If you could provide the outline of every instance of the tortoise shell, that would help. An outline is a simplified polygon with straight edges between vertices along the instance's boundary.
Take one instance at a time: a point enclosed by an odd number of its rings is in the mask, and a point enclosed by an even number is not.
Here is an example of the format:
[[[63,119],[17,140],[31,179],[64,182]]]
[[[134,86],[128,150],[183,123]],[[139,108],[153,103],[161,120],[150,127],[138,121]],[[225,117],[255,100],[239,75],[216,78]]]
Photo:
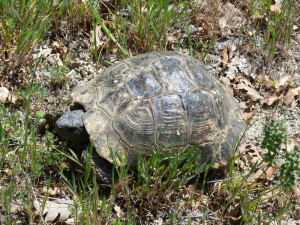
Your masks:
[[[163,146],[173,145],[177,147],[189,145],[193,146],[202,156],[203,161],[218,161],[226,164],[229,158],[231,148],[245,129],[245,124],[240,117],[240,109],[237,102],[215,78],[207,72],[202,64],[194,58],[175,52],[152,52],[121,61],[111,66],[94,79],[75,88],[72,95],[75,104],[81,105],[85,112],[82,118],[91,142],[100,156],[111,162],[110,148],[121,156],[127,155],[130,165],[136,165],[138,154],[149,155],[154,145]]]

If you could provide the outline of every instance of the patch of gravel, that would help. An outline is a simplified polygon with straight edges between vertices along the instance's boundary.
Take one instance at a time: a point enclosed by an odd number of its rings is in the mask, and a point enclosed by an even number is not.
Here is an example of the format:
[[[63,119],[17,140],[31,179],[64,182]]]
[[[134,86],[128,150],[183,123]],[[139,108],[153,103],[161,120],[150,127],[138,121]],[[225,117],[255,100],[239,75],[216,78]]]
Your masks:
[[[292,139],[299,143],[300,141],[300,121],[299,117],[300,113],[300,107],[285,107],[276,111],[272,108],[266,109],[261,106],[257,106],[257,112],[254,116],[248,130],[246,138],[247,142],[254,145],[259,146],[262,141],[264,137],[264,131],[266,124],[272,120],[278,121],[279,120],[285,120],[286,122],[285,124],[287,132],[287,138],[291,140]]]

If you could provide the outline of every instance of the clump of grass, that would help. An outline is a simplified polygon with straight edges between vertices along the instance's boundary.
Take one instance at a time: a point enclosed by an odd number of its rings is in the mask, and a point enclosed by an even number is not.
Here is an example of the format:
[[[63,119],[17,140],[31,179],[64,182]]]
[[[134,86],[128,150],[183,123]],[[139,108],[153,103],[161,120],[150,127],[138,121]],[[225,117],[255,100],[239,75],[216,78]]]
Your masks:
[[[27,55],[39,41],[41,41],[45,34],[49,28],[49,22],[54,9],[54,5],[53,0],[43,0],[39,1],[35,0],[31,1],[21,0],[2,0],[0,3],[0,41],[3,49],[0,52],[0,58],[5,62],[15,64],[10,66],[16,66],[23,63]]]
[[[190,4],[190,1],[174,1],[158,0],[160,1],[153,0],[147,1],[137,0],[131,1],[123,0],[124,15],[120,14],[115,17],[114,23],[116,35],[123,44],[130,47],[130,49],[146,52],[153,50],[165,50],[165,45],[163,40],[167,34],[175,24],[177,24],[186,20],[187,9]]]
[[[112,22],[109,27],[104,23],[92,2],[90,0],[90,8],[92,9],[93,15],[99,25],[100,24],[102,29],[110,39],[117,47],[120,51],[122,57],[129,57],[128,49],[135,52],[147,52],[153,50],[165,50],[165,43],[164,38],[174,25],[184,21],[186,18],[187,11],[191,1],[177,1],[161,0],[157,1],[153,0],[147,1],[138,0],[130,1],[122,0],[120,5],[116,5],[115,12],[110,11],[112,18]]]
[[[250,11],[250,15],[253,20],[253,31],[249,32],[249,36],[252,41],[257,49],[265,55],[270,61],[273,60],[277,51],[280,46],[284,46],[290,43],[291,35],[293,31],[293,27],[295,19],[295,1],[287,0],[282,0],[282,7],[272,11],[273,0],[250,0],[249,3]]]
[[[156,216],[157,213],[165,207],[170,209],[168,213],[174,217],[176,217],[175,209],[178,203],[176,197],[177,191],[184,187],[189,182],[211,166],[211,164],[207,165],[200,163],[201,154],[196,153],[195,148],[188,146],[178,149],[173,146],[164,148],[160,147],[155,147],[152,152],[150,158],[146,159],[142,157],[139,157],[137,169],[133,176],[128,173],[129,169],[127,163],[127,159],[122,159],[118,156],[118,161],[120,161],[122,166],[117,168],[117,173],[119,180],[113,187],[114,189],[113,193],[117,196],[117,201],[123,208],[127,209],[127,218],[139,215],[139,221],[143,221],[148,219],[149,215]],[[115,159],[115,165],[117,162]]]
[[[122,224],[141,224],[149,219],[150,213],[154,216],[162,209],[169,208],[168,212],[172,221],[176,221],[177,212],[179,207],[176,197],[176,192],[197,176],[203,171],[207,170],[211,165],[200,164],[200,159],[201,155],[195,153],[195,149],[190,147],[186,147],[175,150],[173,146],[164,148],[158,147],[153,149],[152,155],[147,159],[139,157],[138,164],[136,170],[132,171],[127,163],[128,159],[115,154],[111,148],[111,154],[114,161],[117,180],[112,180],[112,189],[110,194],[105,196],[99,195],[95,175],[91,169],[91,147],[87,152],[85,167],[84,178],[80,181],[76,180],[74,176],[71,181],[66,176],[62,174],[64,181],[76,195],[81,207],[73,206],[73,214],[78,223],[95,224],[97,220],[105,223]]]

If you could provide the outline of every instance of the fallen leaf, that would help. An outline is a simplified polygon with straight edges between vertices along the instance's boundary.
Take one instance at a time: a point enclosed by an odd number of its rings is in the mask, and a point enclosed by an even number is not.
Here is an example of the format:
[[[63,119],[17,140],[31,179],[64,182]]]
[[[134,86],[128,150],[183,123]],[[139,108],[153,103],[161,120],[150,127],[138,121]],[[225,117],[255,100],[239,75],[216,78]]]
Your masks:
[[[228,55],[228,49],[229,48],[225,47],[222,52],[222,61],[224,68],[226,68],[228,63],[229,56]]]
[[[246,96],[250,98],[253,101],[258,101],[263,99],[263,97],[254,89],[248,86],[243,83],[239,83],[236,87],[238,89],[246,91]]]
[[[260,84],[266,87],[267,88],[271,88],[272,84],[272,82],[266,74],[261,74],[257,76],[258,82]]]
[[[239,159],[236,161],[239,166],[244,170],[249,170],[256,164],[262,162],[263,158],[261,156],[259,152],[254,145],[248,144],[241,144],[239,148],[238,149],[236,154],[240,155]],[[268,167],[267,163],[263,162],[260,166],[255,173],[251,174],[251,175],[247,180],[248,184],[253,182],[259,178],[264,178],[268,180],[272,180],[273,178],[273,174],[277,171],[278,167]],[[263,177],[263,174],[265,174],[265,177]]]
[[[67,52],[68,52],[66,47],[64,47],[64,45],[62,41],[53,41],[52,45],[51,43],[51,48],[55,51],[56,51],[63,55],[67,54]]]
[[[230,63],[227,64],[227,66],[228,70],[225,72],[226,76],[227,77],[231,80],[233,80],[235,78],[236,74],[240,73],[239,72],[238,67],[240,60],[239,56],[235,56],[235,57],[231,59]]]
[[[229,32],[228,29],[238,29],[242,27],[245,21],[245,20],[242,13],[239,9],[235,7],[235,5],[229,2],[227,2],[220,8],[219,25],[219,26],[223,31],[227,29],[227,32]]]
[[[233,97],[234,93],[234,92],[229,79],[226,77],[222,77],[221,76],[220,81],[225,87],[227,91],[228,90],[231,94]]]
[[[263,102],[269,106],[273,105],[275,102],[281,100],[281,96],[276,96],[278,95],[274,93],[270,95],[268,95],[264,98]]]
[[[5,103],[7,102],[9,95],[9,91],[8,89],[4,87],[0,87],[0,102]]]
[[[0,87],[0,102],[5,103],[14,103],[12,104],[16,103],[17,99],[14,95],[10,94],[9,90],[5,87]]]
[[[42,209],[42,200],[36,200],[34,201],[34,205],[37,210],[39,214],[43,216],[45,222],[64,222],[68,220],[71,216],[72,214],[69,209],[70,206],[73,206],[73,201],[71,200],[59,199],[55,199],[52,201],[46,201],[44,209]]]
[[[250,81],[248,80],[250,79],[240,78],[239,79],[239,83],[243,83],[248,86],[251,87],[252,87],[252,85]]]
[[[271,5],[270,10],[270,11],[275,12],[281,12],[282,6],[281,2],[277,2],[273,5]]]
[[[266,166],[267,168],[267,163],[262,163],[262,165],[260,167],[255,173],[251,174],[247,180],[248,183],[252,183],[253,182],[259,178],[262,178],[262,176],[265,172]]]
[[[242,117],[245,122],[246,122],[251,118],[254,116],[257,111],[257,110],[256,108],[251,110],[250,108],[245,108],[242,114]]]
[[[270,181],[273,180],[274,180],[274,176],[273,175],[277,172],[278,168],[279,167],[275,166],[273,167],[269,167],[265,172],[265,178]]]
[[[281,73],[283,74],[280,74],[278,78],[275,81],[275,89],[278,93],[279,92],[291,86],[292,86],[292,76],[290,74],[286,73]]]
[[[260,154],[257,150],[255,146],[250,144],[241,144],[238,149],[236,153],[236,155],[240,155],[239,160],[238,158],[237,163],[242,169],[246,170],[252,167],[256,163],[262,161],[262,158]]]
[[[300,87],[297,87],[299,88],[289,89],[286,95],[284,100],[284,104],[287,105],[291,104],[295,97],[296,96],[300,96]]]
[[[46,193],[50,195],[50,196],[54,196],[58,194],[60,190],[59,189],[58,187],[50,188],[49,188],[45,186],[42,188],[42,193],[46,194],[44,193]]]
[[[191,185],[193,184],[189,185],[185,188],[184,188],[181,190],[182,196],[184,199],[190,199],[194,196],[197,191],[196,185]]]
[[[248,65],[247,59],[243,56],[236,55],[231,59],[230,59],[228,64],[227,65],[228,70],[226,72],[225,70],[226,77],[227,77],[231,80],[233,80],[234,79],[236,74],[238,74],[242,73],[248,76],[249,75],[251,74],[251,66]]]
[[[89,33],[91,34],[90,42],[93,43],[94,47],[95,45],[97,49],[102,48],[105,44],[106,43],[105,39],[105,35],[103,35],[103,33],[101,29],[101,26],[96,26],[95,30],[93,30]]]
[[[292,194],[292,198],[295,202],[300,203],[300,183],[296,183],[295,185],[295,189],[294,189]]]
[[[63,43],[60,41],[53,41],[51,45],[51,48],[54,50],[58,50],[62,45],[63,47]]]
[[[121,208],[117,205],[114,205],[114,209],[116,213],[116,215],[120,218],[124,218],[124,214],[125,215]]]

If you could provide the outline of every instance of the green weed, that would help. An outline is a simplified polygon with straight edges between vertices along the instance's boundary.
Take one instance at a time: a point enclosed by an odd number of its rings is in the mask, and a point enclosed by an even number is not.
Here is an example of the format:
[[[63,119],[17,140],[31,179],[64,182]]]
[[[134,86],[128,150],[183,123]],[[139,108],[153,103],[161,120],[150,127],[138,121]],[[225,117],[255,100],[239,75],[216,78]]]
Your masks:
[[[228,207],[238,200],[238,205],[242,213],[241,220],[247,224],[253,224],[259,221],[266,223],[266,221],[271,222],[275,217],[278,221],[284,213],[288,212],[290,204],[290,200],[288,195],[284,194],[294,188],[295,184],[295,175],[300,173],[300,157],[299,159],[300,151],[298,146],[296,146],[294,151],[290,152],[281,153],[282,144],[286,144],[286,135],[285,120],[280,121],[273,121],[266,127],[265,134],[261,147],[267,150],[262,161],[257,161],[251,168],[249,172],[242,176],[238,176],[238,174],[232,171],[236,169],[232,163],[231,166],[228,181],[225,182],[226,187],[230,194],[223,209],[223,214],[226,214]],[[247,180],[256,173],[256,171],[260,169],[263,164],[267,165],[264,171],[275,166],[279,166],[278,178],[279,182],[273,185],[266,186],[259,180],[264,178],[261,176],[257,177],[249,184]],[[280,195],[282,201],[284,202],[283,206],[279,208],[277,214],[275,213],[271,219],[268,212],[261,210],[265,201]],[[277,165],[276,161],[278,158],[282,158],[286,160],[281,165]],[[233,161],[240,157],[238,156],[233,158]],[[257,194],[252,194],[255,188]]]
[[[67,83],[68,79],[67,74],[70,70],[68,67],[62,66],[54,66],[56,67],[52,67],[48,68],[48,72],[45,74],[51,78],[51,82],[55,85],[63,85]]]
[[[251,0],[249,1],[251,17],[253,18],[253,26],[254,30],[248,33],[250,38],[254,44],[270,61],[274,58],[277,51],[281,44],[283,46],[290,43],[291,35],[293,31],[293,27],[295,19],[294,15],[295,11],[295,1],[291,0],[282,0],[282,6],[277,10],[272,10],[273,0]]]
[[[174,25],[186,20],[187,9],[190,4],[190,1],[173,1],[163,0],[158,1],[154,0],[147,1],[137,0],[132,1],[122,0],[122,6],[125,10],[123,14],[115,12],[114,20],[113,20],[115,35],[118,40],[125,46],[129,46],[129,48],[135,51],[144,52],[155,50],[165,50],[165,45],[163,39]]]

